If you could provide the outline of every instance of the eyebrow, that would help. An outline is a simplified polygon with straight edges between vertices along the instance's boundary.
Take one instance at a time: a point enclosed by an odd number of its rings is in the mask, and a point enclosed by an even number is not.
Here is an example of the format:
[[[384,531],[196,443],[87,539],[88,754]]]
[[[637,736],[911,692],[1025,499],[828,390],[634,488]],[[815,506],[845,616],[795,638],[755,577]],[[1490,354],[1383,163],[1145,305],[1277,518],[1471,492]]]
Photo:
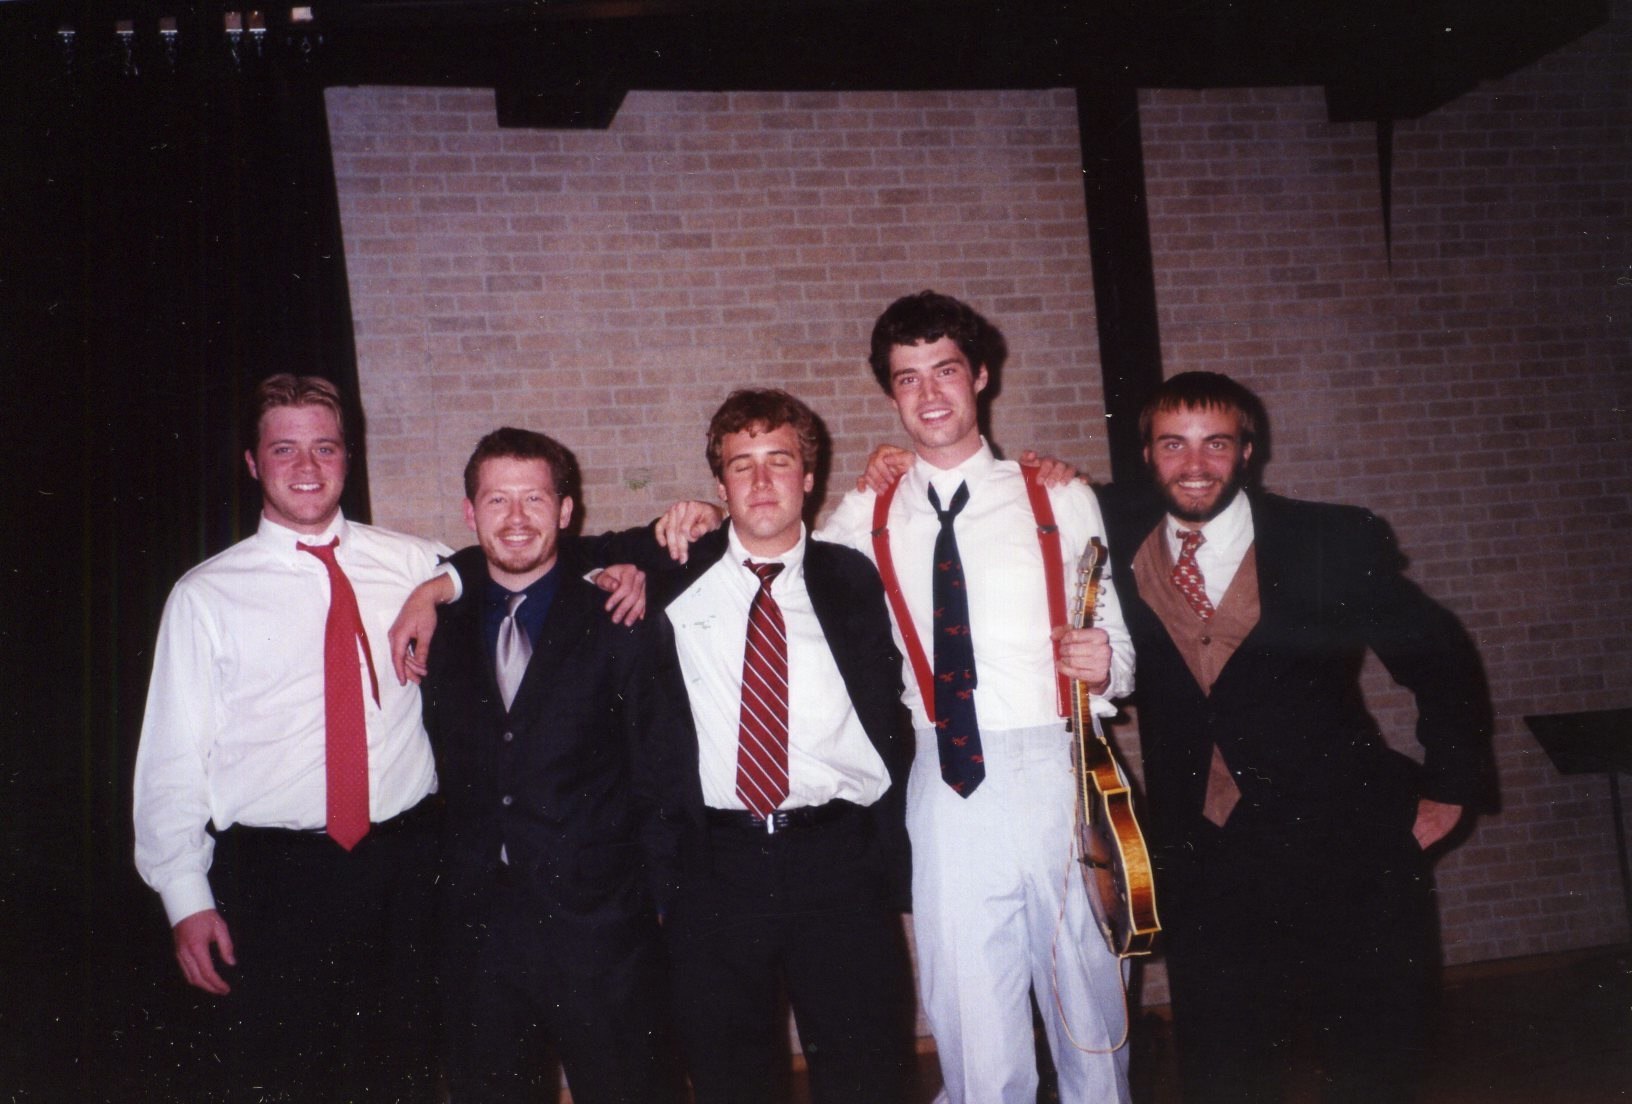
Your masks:
[[[274,438],[263,443],[268,446],[287,444],[299,444],[298,438]],[[314,440],[312,444],[344,445],[343,439],[323,437]]]

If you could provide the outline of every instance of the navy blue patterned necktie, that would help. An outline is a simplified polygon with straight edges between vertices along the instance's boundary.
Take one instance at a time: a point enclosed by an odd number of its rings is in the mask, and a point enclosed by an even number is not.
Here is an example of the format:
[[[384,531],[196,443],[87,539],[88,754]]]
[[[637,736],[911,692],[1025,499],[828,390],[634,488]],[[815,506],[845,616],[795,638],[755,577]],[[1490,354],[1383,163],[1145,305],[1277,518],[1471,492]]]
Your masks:
[[[969,797],[986,777],[974,698],[977,681],[964,574],[952,522],[970,498],[966,482],[955,493],[948,508],[943,510],[936,490],[930,487],[930,501],[941,523],[934,547],[932,599],[933,605],[935,700],[935,720],[943,781],[962,797]]]

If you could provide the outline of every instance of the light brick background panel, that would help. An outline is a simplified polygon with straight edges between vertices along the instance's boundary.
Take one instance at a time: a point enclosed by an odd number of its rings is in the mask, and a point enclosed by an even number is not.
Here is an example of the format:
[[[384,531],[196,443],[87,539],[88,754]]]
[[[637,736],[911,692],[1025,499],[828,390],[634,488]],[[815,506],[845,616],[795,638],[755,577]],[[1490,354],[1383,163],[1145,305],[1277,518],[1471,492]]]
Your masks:
[[[1233,373],[1264,396],[1274,421],[1271,490],[1370,506],[1393,524],[1417,581],[1459,615],[1479,642],[1492,689],[1503,808],[1437,866],[1446,959],[1463,962],[1606,944],[1627,938],[1604,777],[1559,777],[1521,724],[1523,714],[1632,704],[1632,500],[1632,65],[1631,5],[1621,0],[1614,23],[1534,66],[1396,129],[1392,271],[1384,247],[1373,127],[1329,123],[1315,88],[1141,94],[1165,373],[1205,367]],[[823,414],[835,444],[829,508],[874,442],[901,439],[892,411],[863,365],[870,322],[894,296],[931,286],[966,298],[1003,326],[1013,351],[994,413],[993,438],[1011,451],[1033,444],[1104,474],[1103,415],[1073,96],[1067,92],[771,94],[632,93],[607,132],[499,131],[490,92],[361,88],[328,92],[365,408],[376,521],[462,544],[459,472],[477,437],[497,424],[529,425],[562,439],[583,463],[589,531],[643,522],[673,498],[713,494],[702,454],[705,417],[734,386],[783,385]],[[1379,670],[1367,670],[1367,695],[1392,744],[1411,750],[1411,704]],[[1166,999],[1159,967],[1147,978],[1146,999]]]
[[[930,285],[974,300],[1002,321],[1015,348],[994,428],[1000,442],[1037,444],[1104,469],[1103,423],[1074,108],[1070,93],[809,95],[632,93],[608,132],[499,131],[490,92],[368,89],[330,90],[329,101],[365,403],[376,518],[408,529],[460,541],[458,472],[479,435],[504,422],[542,429],[574,449],[584,469],[589,531],[643,522],[677,496],[714,496],[702,449],[707,417],[733,387],[782,385],[818,409],[835,441],[836,493],[857,472],[870,445],[901,436],[891,408],[864,365],[873,317],[894,297]]]

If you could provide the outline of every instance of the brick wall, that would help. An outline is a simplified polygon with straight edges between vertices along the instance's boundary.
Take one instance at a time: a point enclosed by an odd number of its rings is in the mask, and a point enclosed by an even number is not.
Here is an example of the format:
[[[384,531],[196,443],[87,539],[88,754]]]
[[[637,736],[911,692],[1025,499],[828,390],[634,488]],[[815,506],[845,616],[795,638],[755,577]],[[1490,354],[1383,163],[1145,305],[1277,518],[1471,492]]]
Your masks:
[[[508,420],[549,432],[574,449],[584,469],[590,529],[642,522],[675,497],[714,495],[702,450],[707,417],[734,386],[780,384],[822,413],[834,440],[839,492],[874,443],[900,438],[899,425],[864,364],[871,321],[892,298],[930,285],[972,299],[1001,319],[1015,348],[993,428],[999,442],[1040,445],[1104,469],[1103,408],[1093,364],[1095,336],[1073,97],[1069,93],[790,95],[631,94],[608,132],[499,131],[489,92],[332,89],[329,100],[369,434],[370,478],[380,521],[460,541],[458,472],[479,435]]]
[[[1627,1],[1613,24],[1533,67],[1396,129],[1392,272],[1383,243],[1373,128],[1328,123],[1318,89],[1142,94],[1165,373],[1203,367],[1230,371],[1262,393],[1273,416],[1272,490],[1371,506],[1393,523],[1419,582],[1459,614],[1479,641],[1492,686],[1504,807],[1438,866],[1447,957],[1459,963],[1626,939],[1604,778],[1560,778],[1522,728],[1522,714],[1632,704],[1631,589],[1632,383],[1632,88]],[[780,384],[809,400],[826,419],[836,446],[830,505],[872,444],[901,434],[862,362],[871,319],[894,296],[930,285],[967,298],[1003,325],[1013,351],[991,430],[1000,446],[1037,445],[1103,474],[1106,457],[1073,97],[1068,93],[632,94],[607,132],[498,131],[490,92],[361,88],[329,91],[378,522],[461,543],[459,469],[479,434],[506,421],[548,431],[574,449],[583,465],[589,529],[641,522],[674,497],[712,494],[701,447],[706,415],[734,385]],[[1392,742],[1410,747],[1410,702],[1373,670],[1367,692]]]

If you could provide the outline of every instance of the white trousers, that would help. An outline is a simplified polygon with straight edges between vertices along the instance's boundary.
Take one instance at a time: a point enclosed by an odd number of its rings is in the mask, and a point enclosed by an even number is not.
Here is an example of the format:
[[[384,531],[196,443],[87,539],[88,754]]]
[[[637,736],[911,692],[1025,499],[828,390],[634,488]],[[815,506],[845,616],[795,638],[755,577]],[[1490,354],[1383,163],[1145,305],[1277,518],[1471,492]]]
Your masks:
[[[981,734],[987,775],[973,795],[962,799],[941,780],[935,733],[921,730],[908,791],[907,820],[913,851],[913,901],[920,995],[936,1044],[944,1085],[938,1100],[954,1104],[1034,1104],[1038,1082],[1028,993],[1034,991],[1058,1074],[1062,1104],[1128,1104],[1127,1047],[1109,1052],[1124,1036],[1123,968],[1097,930],[1078,866],[1071,856],[1075,788],[1070,762],[1070,737],[1063,724]]]

